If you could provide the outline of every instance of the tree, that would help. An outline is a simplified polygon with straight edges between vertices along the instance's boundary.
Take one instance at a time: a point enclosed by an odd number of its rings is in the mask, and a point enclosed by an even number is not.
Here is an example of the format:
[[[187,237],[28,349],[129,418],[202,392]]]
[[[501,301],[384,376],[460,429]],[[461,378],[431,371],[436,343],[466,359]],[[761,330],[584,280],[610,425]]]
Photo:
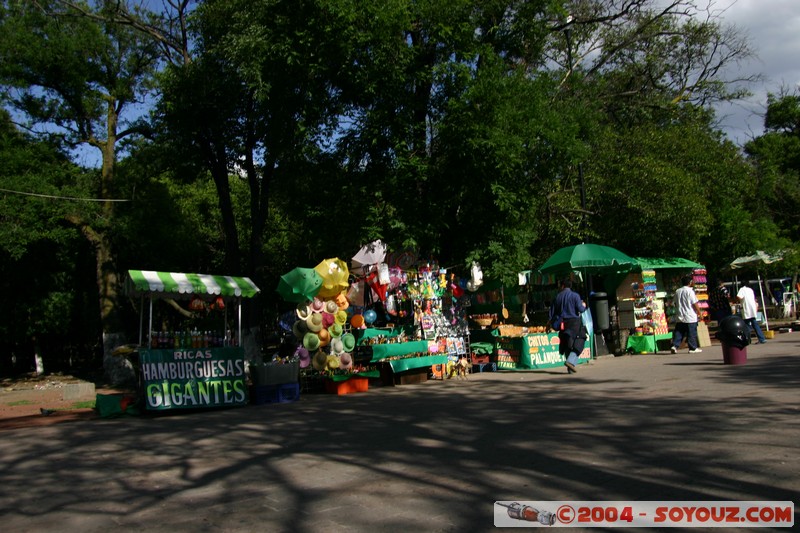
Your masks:
[[[20,2],[11,0],[3,3],[0,13],[0,77],[5,104],[14,109],[24,126],[46,137],[55,138],[69,147],[88,146],[100,152],[102,164],[92,183],[85,184],[84,195],[101,199],[98,209],[77,208],[63,214],[64,218],[90,242],[95,251],[97,284],[103,333],[110,343],[116,343],[121,326],[117,311],[119,284],[118,272],[110,236],[115,218],[116,194],[114,181],[118,141],[144,131],[140,124],[126,122],[124,110],[141,102],[147,93],[156,60],[154,45],[134,31],[109,22],[105,16],[116,2],[104,1],[90,5],[76,4],[84,11],[94,14],[94,18],[81,16],[72,8],[54,0]]]
[[[82,270],[84,259],[90,252],[75,231],[64,223],[63,217],[68,205],[78,200],[63,195],[76,183],[82,182],[86,175],[70,161],[68,155],[56,147],[23,134],[13,125],[7,112],[0,110],[0,260],[1,289],[6,304],[0,308],[0,338],[3,344],[3,371],[31,368],[25,362],[35,361],[37,371],[65,369],[68,363],[78,365],[97,343],[96,327],[99,319],[96,299],[88,302],[83,298],[94,269]]]
[[[776,223],[795,243],[800,240],[800,93],[784,91],[777,95],[772,94],[768,95],[765,123],[765,133],[749,142],[745,146],[745,151],[757,170],[758,180],[754,197],[754,208]]]
[[[758,76],[722,78],[723,67],[734,65],[753,55],[746,37],[737,29],[720,24],[717,13],[700,10],[696,2],[680,0],[659,3],[646,0],[619,1],[568,1],[565,14],[554,27],[548,52],[552,61],[562,66],[564,73],[557,96],[564,107],[591,110],[580,123],[579,140],[587,145],[565,169],[569,177],[583,174],[588,207],[586,237],[621,247],[641,255],[673,255],[679,252],[696,259],[703,256],[709,232],[727,221],[717,195],[728,196],[732,186],[743,187],[748,176],[746,163],[733,155],[737,151],[714,130],[710,103],[745,96],[745,86]],[[573,194],[558,199],[564,214],[574,211],[579,195]],[[649,228],[633,238],[628,227]],[[742,201],[734,201],[728,215],[743,207]],[[733,165],[729,168],[715,164],[714,156]],[[680,219],[681,233],[669,229]],[[569,232],[561,236],[561,242],[570,240]],[[742,216],[750,221],[746,208]]]

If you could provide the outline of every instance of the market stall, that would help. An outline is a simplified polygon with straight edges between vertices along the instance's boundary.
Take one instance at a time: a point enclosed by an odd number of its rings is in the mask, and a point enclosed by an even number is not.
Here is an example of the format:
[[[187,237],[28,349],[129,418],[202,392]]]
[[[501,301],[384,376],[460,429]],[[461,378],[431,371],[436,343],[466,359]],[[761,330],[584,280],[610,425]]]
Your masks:
[[[297,268],[281,277],[277,290],[285,300],[296,304],[296,309],[285,325],[294,335],[300,357],[302,377],[309,381],[319,378],[325,383],[324,389],[329,390],[331,381],[341,382],[367,375],[379,375],[383,384],[392,385],[410,383],[427,379],[432,367],[447,364],[451,359],[467,353],[469,340],[459,300],[462,289],[455,283],[454,276],[431,261],[421,262],[409,253],[389,255],[380,240],[363,247],[352,259],[351,267],[339,258],[325,259],[313,269]],[[366,384],[356,387],[353,392],[367,390]]]
[[[585,300],[595,315],[591,320],[598,324],[598,330],[589,335],[589,345],[592,357],[607,352],[598,350],[599,342],[603,343],[601,347],[605,348],[605,339],[601,329],[606,327],[609,320],[607,305],[603,306],[604,316],[598,316],[601,307],[599,302],[606,303],[607,292],[611,292],[618,284],[620,279],[637,266],[635,260],[626,254],[612,247],[595,244],[584,243],[560,248],[538,270],[539,274],[563,277],[569,276],[582,282],[583,293]]]
[[[131,295],[140,295],[139,379],[147,410],[161,410],[237,406],[245,405],[249,402],[246,380],[245,351],[241,344],[241,303],[243,298],[252,298],[261,291],[249,278],[244,277],[133,270],[129,270],[128,290]],[[148,303],[147,337],[144,333],[145,299]],[[229,323],[228,316],[232,307],[236,325]],[[154,323],[157,313],[161,317]],[[188,309],[181,306],[186,301]],[[159,310],[153,306],[162,304]]]
[[[702,264],[682,258],[650,258],[636,257],[637,268],[627,274],[619,283],[616,290],[618,325],[619,329],[629,332],[625,344],[626,351],[640,354],[657,353],[659,342],[668,340],[672,337],[669,324],[673,321],[674,309],[672,305],[672,296],[681,285],[681,278],[686,275],[692,275],[695,281],[695,289],[702,308],[707,308],[706,272]],[[701,321],[706,318],[707,313],[700,317]],[[701,330],[698,335],[704,335]]]
[[[425,379],[434,365],[446,365],[451,357],[466,351],[462,340],[459,348],[456,338],[448,340],[445,336],[432,340],[417,340],[408,337],[408,328],[394,327],[392,328],[368,328],[357,331],[358,343],[356,360],[364,360],[377,367],[384,385],[397,385],[417,382]]]
[[[730,264],[730,268],[734,270],[739,269],[750,269],[755,270],[758,284],[758,291],[757,296],[760,298],[761,310],[758,316],[763,319],[766,331],[770,331],[767,309],[768,311],[767,301],[764,296],[764,289],[761,280],[761,273],[763,268],[767,265],[783,260],[782,254],[769,254],[760,250],[750,256],[745,256],[734,259]]]

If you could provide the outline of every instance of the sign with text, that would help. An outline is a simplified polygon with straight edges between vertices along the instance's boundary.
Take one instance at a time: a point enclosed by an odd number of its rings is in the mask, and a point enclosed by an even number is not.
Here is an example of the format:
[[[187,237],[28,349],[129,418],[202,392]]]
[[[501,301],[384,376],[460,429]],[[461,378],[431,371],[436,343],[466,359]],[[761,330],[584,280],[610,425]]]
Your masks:
[[[248,391],[246,383],[244,350],[240,347],[161,350],[144,350],[140,352],[140,369],[146,408],[152,410],[240,406],[248,404]]]
[[[501,337],[497,339],[497,369],[538,369],[563,366],[566,358],[559,353],[559,339],[557,333],[543,333],[541,334],[530,334],[519,337]],[[579,357],[579,362],[585,362],[591,359],[591,351],[588,342]]]

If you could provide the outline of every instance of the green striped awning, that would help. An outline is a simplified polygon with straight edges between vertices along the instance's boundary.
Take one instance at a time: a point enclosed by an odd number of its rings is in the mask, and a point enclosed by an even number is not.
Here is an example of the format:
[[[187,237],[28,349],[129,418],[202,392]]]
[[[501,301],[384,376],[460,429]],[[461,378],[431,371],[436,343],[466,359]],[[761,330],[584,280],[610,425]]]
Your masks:
[[[128,270],[134,290],[138,292],[144,292],[211,295],[233,296],[249,298],[254,296],[261,291],[249,278],[245,277],[179,273],[136,270]]]

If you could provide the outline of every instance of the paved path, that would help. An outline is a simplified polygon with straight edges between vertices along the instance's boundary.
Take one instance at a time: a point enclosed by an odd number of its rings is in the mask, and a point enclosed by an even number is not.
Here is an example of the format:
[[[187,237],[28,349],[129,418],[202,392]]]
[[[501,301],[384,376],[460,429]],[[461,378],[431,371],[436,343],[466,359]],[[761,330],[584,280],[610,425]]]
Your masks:
[[[306,395],[295,403],[125,419],[80,421],[0,432],[0,527],[6,532],[211,531],[327,532],[352,531],[493,531],[493,502],[499,500],[790,500],[798,502],[800,467],[798,461],[800,386],[800,333],[784,333],[764,345],[750,346],[747,365],[724,365],[718,344],[692,356],[685,353],[600,358],[570,377],[560,368],[552,371],[473,374],[470,379],[371,389],[368,393],[344,396]]]

